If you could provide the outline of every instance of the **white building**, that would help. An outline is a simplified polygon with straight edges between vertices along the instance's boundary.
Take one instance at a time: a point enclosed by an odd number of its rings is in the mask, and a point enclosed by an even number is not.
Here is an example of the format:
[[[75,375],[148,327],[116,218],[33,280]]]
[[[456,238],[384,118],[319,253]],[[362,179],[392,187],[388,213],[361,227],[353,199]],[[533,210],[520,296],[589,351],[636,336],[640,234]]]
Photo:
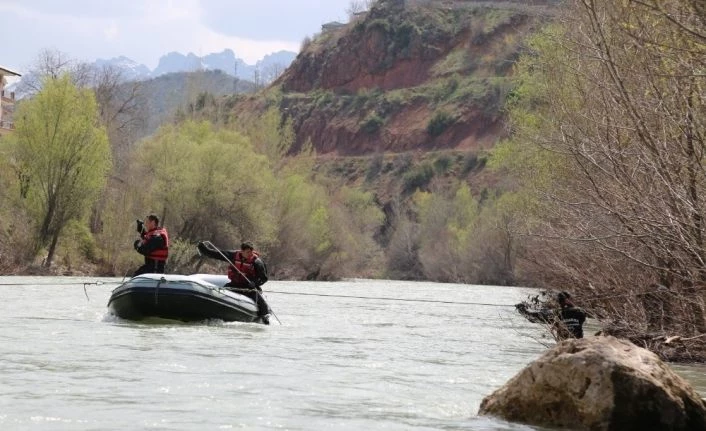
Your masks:
[[[13,76],[20,77],[20,74],[6,68],[0,66],[0,137],[14,129],[13,117],[15,100],[15,95],[13,91],[6,95],[5,87],[7,83],[6,77]]]

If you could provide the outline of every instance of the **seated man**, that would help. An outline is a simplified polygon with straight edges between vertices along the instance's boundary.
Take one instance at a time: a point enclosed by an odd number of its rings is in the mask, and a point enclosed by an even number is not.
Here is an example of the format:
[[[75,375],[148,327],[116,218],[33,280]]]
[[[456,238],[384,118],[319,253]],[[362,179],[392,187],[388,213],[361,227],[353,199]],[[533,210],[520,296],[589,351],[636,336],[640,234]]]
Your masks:
[[[229,288],[253,299],[256,303],[258,307],[258,315],[264,324],[269,324],[269,308],[262,294],[261,286],[268,281],[266,265],[255,251],[252,243],[246,241],[241,244],[240,250],[226,250],[222,251],[209,249],[203,242],[198,242],[198,250],[205,256],[219,260],[229,262],[228,277],[230,280],[224,287]]]

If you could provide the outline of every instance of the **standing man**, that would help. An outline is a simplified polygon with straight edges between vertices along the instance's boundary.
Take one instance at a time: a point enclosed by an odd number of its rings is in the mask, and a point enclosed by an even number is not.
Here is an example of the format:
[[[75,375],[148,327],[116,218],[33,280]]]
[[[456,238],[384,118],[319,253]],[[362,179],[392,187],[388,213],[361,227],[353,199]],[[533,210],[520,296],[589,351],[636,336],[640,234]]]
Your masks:
[[[136,251],[144,256],[144,265],[137,269],[133,276],[135,276],[146,273],[164,273],[166,261],[168,257],[168,251],[169,243],[168,234],[165,228],[159,226],[159,219],[155,214],[150,214],[147,218],[145,223],[138,219],[137,222],[137,230],[142,237],[134,242],[134,247]]]
[[[573,338],[583,338],[583,331],[582,327],[586,318],[586,314],[582,309],[575,306],[572,301],[571,296],[568,292],[563,291],[558,294],[557,299],[561,308],[559,313],[561,322],[559,322],[559,327],[557,333],[560,339]]]
[[[268,281],[267,270],[265,263],[254,250],[253,243],[246,241],[241,244],[240,250],[231,250],[219,252],[218,250],[211,250],[202,242],[198,242],[198,250],[207,257],[229,262],[228,277],[230,280],[224,287],[229,288],[251,298],[258,305],[258,316],[264,324],[269,324],[269,308],[262,294],[261,286]]]

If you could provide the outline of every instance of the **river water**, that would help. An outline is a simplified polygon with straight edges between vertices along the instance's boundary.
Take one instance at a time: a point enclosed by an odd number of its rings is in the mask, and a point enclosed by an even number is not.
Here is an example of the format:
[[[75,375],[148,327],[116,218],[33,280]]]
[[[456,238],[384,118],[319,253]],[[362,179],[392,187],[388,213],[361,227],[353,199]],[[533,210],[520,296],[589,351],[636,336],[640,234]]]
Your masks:
[[[530,324],[515,312],[512,305],[526,298],[530,289],[395,281],[354,280],[339,282],[269,282],[265,287],[267,297],[281,324],[274,318],[271,326],[213,321],[194,324],[166,323],[132,323],[107,314],[106,304],[117,279],[78,278],[0,277],[0,430],[276,430],[530,430],[534,428],[476,415],[482,398],[498,388],[552,344],[538,325]],[[678,371],[706,396],[705,369],[697,366],[678,366]],[[104,283],[84,286],[83,281]]]

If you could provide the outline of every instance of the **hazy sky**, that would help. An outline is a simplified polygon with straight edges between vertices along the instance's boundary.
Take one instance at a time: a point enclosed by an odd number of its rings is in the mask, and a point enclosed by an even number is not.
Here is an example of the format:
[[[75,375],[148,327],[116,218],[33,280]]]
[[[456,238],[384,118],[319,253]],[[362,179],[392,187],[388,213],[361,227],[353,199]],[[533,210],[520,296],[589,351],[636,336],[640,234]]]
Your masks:
[[[43,49],[56,49],[75,59],[88,61],[124,55],[154,70],[160,56],[172,51],[205,55],[228,48],[251,65],[269,53],[284,49],[298,52],[302,40],[319,32],[322,24],[329,21],[347,21],[346,11],[352,0],[75,0],[0,0],[0,35],[3,45],[0,51],[0,65],[21,72],[27,71]]]

